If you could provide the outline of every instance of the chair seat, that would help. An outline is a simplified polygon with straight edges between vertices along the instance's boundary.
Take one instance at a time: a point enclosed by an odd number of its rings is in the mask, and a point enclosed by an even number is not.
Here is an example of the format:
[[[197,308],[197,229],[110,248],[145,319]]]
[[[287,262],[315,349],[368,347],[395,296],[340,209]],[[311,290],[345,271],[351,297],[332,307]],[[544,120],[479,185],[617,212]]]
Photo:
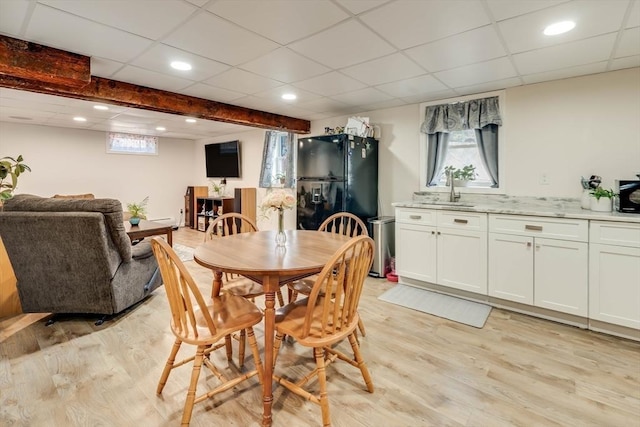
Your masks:
[[[197,334],[191,330],[187,337],[181,332],[175,330],[175,324],[171,321],[171,327],[175,334],[180,336],[186,343],[197,345],[207,341],[210,344],[215,343],[233,332],[253,326],[261,322],[263,317],[263,313],[257,306],[247,299],[238,296],[227,294],[220,295],[222,296],[211,298],[207,303],[207,308],[212,317],[217,333],[213,336],[209,331],[205,319],[200,309],[194,309],[194,315],[196,320],[197,330]]]
[[[307,296],[310,295],[312,289],[316,281],[317,275],[313,275],[308,278],[299,280],[289,283],[288,282],[288,287],[299,294]],[[319,295],[326,295],[326,289],[321,289]],[[332,291],[332,295],[336,294],[335,293],[335,283]]]
[[[358,325],[359,316],[356,312],[354,317],[349,324],[344,326],[340,332],[323,338],[321,327],[322,322],[320,321],[323,311],[324,298],[319,298],[316,305],[313,310],[311,328],[307,337],[302,338],[302,332],[308,308],[308,299],[304,298],[288,304],[277,309],[275,317],[277,332],[293,337],[296,341],[302,345],[310,347],[327,346],[342,340],[355,330]]]
[[[240,277],[238,278],[232,279],[224,283],[222,287],[223,292],[235,296],[240,296],[249,299],[264,295],[264,288],[259,284],[247,278]]]

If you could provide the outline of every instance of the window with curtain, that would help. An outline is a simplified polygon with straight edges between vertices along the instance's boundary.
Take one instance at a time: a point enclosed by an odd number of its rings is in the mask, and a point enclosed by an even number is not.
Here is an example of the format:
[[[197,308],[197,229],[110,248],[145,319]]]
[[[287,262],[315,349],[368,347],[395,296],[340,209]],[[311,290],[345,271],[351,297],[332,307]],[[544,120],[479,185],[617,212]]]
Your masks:
[[[293,133],[277,131],[266,131],[265,136],[259,187],[264,188],[280,187],[289,188],[295,188],[295,182],[294,153],[295,146]]]
[[[107,132],[107,153],[128,154],[158,155],[158,137],[156,136],[132,134],[113,132]]]
[[[470,186],[482,188],[496,188],[500,187],[499,164],[499,130],[502,125],[499,96],[471,99],[460,101],[426,106],[424,121],[421,126],[421,132],[426,134],[426,168],[422,168],[426,173],[423,183],[428,187],[446,186],[445,168],[450,167],[461,169],[467,165],[474,165],[476,174],[475,180],[471,181]]]

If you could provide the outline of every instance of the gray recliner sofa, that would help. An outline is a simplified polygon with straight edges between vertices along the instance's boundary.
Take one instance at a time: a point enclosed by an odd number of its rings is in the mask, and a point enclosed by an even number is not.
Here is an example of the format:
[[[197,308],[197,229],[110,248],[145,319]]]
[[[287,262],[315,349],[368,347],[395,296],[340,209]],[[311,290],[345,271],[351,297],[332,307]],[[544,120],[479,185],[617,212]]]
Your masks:
[[[46,198],[30,195],[17,195],[5,203],[0,216],[0,233],[16,276],[18,293],[23,311],[27,313],[79,313],[109,315],[117,314],[145,298],[162,283],[157,264],[149,243],[143,241],[133,247],[124,229],[122,204],[116,199],[68,199]]]

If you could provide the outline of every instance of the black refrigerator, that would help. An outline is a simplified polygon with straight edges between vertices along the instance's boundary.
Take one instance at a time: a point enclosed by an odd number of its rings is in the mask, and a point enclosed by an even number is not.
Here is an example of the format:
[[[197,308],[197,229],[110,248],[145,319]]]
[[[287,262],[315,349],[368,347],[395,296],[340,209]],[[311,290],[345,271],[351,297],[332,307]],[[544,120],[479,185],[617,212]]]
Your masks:
[[[368,219],[377,216],[378,198],[378,143],[377,139],[360,137],[348,134],[298,137],[297,162],[297,229],[316,230],[325,219],[335,213],[344,211],[356,214],[366,225]]]

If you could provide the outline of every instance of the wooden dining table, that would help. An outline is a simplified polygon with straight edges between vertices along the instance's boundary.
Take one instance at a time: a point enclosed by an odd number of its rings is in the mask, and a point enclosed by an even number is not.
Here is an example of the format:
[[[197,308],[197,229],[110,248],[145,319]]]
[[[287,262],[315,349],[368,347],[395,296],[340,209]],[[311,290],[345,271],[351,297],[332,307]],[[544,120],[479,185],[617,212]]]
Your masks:
[[[290,230],[285,232],[287,237],[285,247],[277,247],[275,239],[276,231],[261,231],[225,236],[210,240],[196,247],[193,258],[197,263],[214,271],[214,282],[212,288],[212,296],[216,296],[220,293],[223,273],[236,273],[248,278],[263,286],[265,294],[264,329],[264,364],[263,395],[263,426],[270,426],[272,422],[272,400],[273,349],[275,329],[275,293],[283,284],[318,273],[344,243],[349,242],[349,237],[339,234],[305,230]]]

